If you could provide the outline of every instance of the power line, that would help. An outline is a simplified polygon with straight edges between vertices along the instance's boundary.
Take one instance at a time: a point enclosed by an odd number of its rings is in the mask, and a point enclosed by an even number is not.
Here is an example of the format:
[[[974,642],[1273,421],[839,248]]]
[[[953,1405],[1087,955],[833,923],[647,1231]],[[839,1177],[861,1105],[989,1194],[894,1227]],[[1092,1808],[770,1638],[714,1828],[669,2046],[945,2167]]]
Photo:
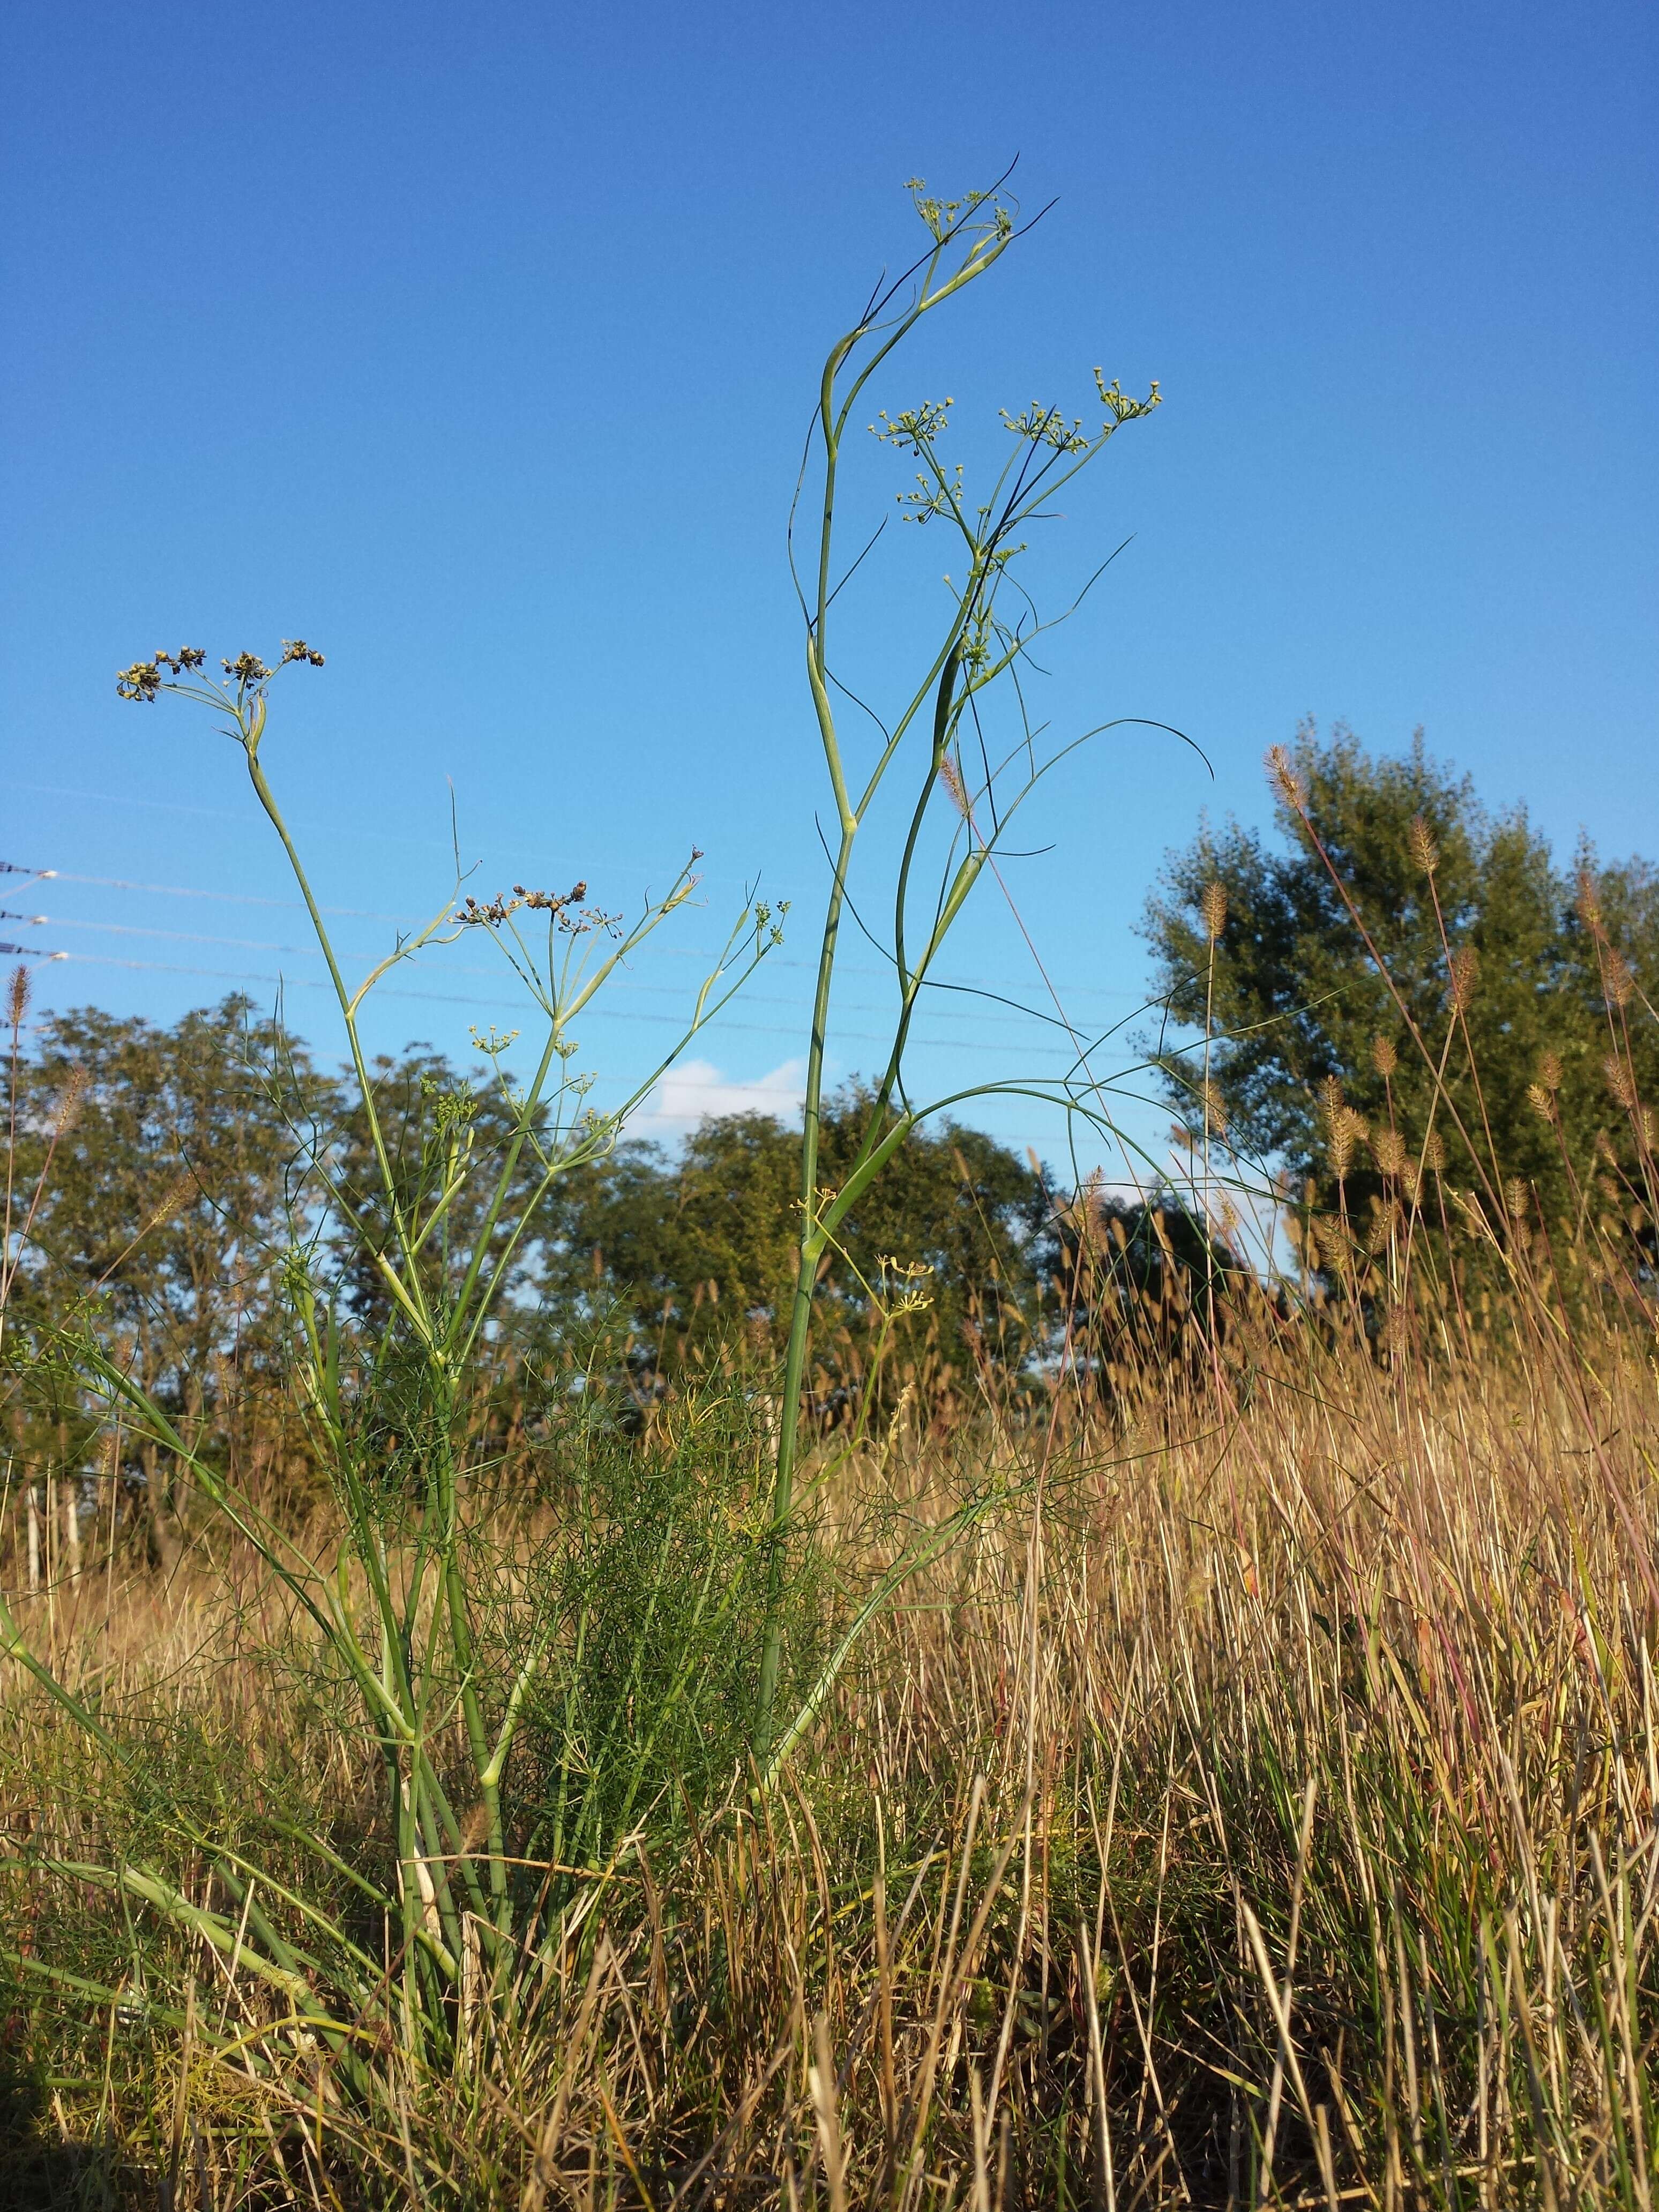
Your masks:
[[[291,911],[305,911],[303,902],[104,878],[51,869],[26,869],[9,862],[0,862],[0,872],[27,874],[40,881],[52,880],[161,896],[255,905]],[[291,946],[263,941],[141,928],[137,926],[58,919],[52,926],[165,937],[304,956],[316,952],[315,946]],[[942,977],[931,979],[929,988],[947,990],[1031,988],[1031,981],[980,978],[972,982]],[[1118,988],[1073,981],[1054,987],[1070,998],[1089,996],[1134,1002],[1140,994]],[[327,915],[408,924],[428,917],[325,906],[319,910]],[[715,954],[696,947],[654,946],[655,957],[712,960]],[[840,974],[890,978],[892,969],[852,962],[838,963]],[[817,963],[772,955],[769,964],[798,971],[812,969]],[[377,958],[379,954],[351,954],[349,957]]]
[[[331,991],[332,983],[319,979],[124,959],[106,956],[60,952],[45,957],[58,961],[265,985]],[[425,992],[382,986],[379,995],[406,1000],[522,1011],[522,999],[495,998],[488,994]],[[594,1018],[685,1028],[684,1021],[675,1015],[595,1006],[585,1009],[580,1019],[584,1024]],[[1030,1052],[1032,1047],[978,1037],[972,1039],[918,1036],[914,1042],[925,1048]],[[708,1024],[710,1032],[738,1031],[782,1038],[789,1035],[783,1024],[730,1021],[720,1016]],[[890,1034],[836,1030],[836,1041],[890,1046]]]
[[[317,945],[290,945],[270,941],[235,939],[204,933],[162,930],[134,926],[64,920],[39,915],[27,919],[59,929],[76,929],[242,949],[267,950],[299,957],[319,957]],[[190,970],[160,963],[102,955],[62,952],[47,957],[91,964],[118,965],[135,969],[153,969],[159,972],[193,972],[228,975],[231,971]],[[684,985],[645,982],[626,975],[611,979],[605,988],[610,991],[659,996],[684,997]],[[981,1011],[975,1018],[1003,1026],[1036,1021],[1053,1026],[1053,1016],[1018,1009],[1000,1012]],[[804,1016],[810,1004],[804,997],[771,995],[744,990],[744,1004],[787,1007]],[[498,967],[451,962],[451,969],[470,975],[500,975]],[[880,1006],[842,1003],[837,1011],[843,1014],[878,1014],[884,1011]],[[951,1011],[936,1000],[920,1004],[917,1015],[924,1021]],[[383,955],[353,951],[340,956],[347,959],[374,961]],[[291,978],[298,985],[313,988],[315,979]]]

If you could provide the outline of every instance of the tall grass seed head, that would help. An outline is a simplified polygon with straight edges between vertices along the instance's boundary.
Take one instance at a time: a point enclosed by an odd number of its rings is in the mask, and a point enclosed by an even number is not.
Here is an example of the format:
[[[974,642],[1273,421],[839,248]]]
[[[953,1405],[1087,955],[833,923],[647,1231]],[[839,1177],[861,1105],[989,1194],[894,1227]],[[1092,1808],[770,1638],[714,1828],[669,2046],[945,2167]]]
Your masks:
[[[1617,1053],[1609,1053],[1604,1061],[1604,1071],[1609,1089],[1620,1106],[1627,1111],[1634,1111],[1638,1102],[1632,1071],[1624,1058]]]
[[[1595,877],[1590,870],[1580,871],[1577,879],[1576,909],[1582,924],[1593,937],[1600,938],[1603,929],[1603,919]]]
[[[1409,827],[1408,838],[1413,858],[1424,874],[1432,876],[1439,862],[1439,849],[1425,818],[1420,813],[1413,817]]]
[[[1372,1141],[1373,1154],[1380,1171],[1386,1176],[1400,1176],[1407,1164],[1407,1151],[1403,1138],[1394,1127],[1378,1131]]]
[[[14,969],[9,981],[7,1006],[7,1022],[15,1032],[21,1028],[26,1014],[31,994],[31,979],[29,970],[26,965],[20,963]]]
[[[1299,815],[1306,812],[1309,795],[1305,781],[1295,767],[1287,748],[1281,744],[1275,744],[1267,750],[1265,761],[1270,787],[1286,807]]]
[[[1332,1117],[1329,1140],[1329,1151],[1333,1171],[1340,1181],[1345,1178],[1352,1163],[1357,1147],[1365,1140],[1368,1132],[1366,1118],[1355,1109],[1346,1106]]]
[[[1370,1048],[1370,1055],[1375,1071],[1386,1081],[1393,1076],[1398,1067],[1398,1056],[1396,1048],[1391,1039],[1380,1035],[1373,1038]]]
[[[1628,962],[1617,948],[1610,948],[1605,956],[1603,979],[1604,997],[1609,1009],[1623,1009],[1628,1003],[1635,989],[1635,979]]]
[[[1453,951],[1449,965],[1449,1002],[1452,1012],[1457,1015],[1465,1012],[1472,1000],[1478,980],[1480,964],[1478,953],[1474,946],[1466,945]]]
[[[1205,886],[1200,896],[1200,908],[1207,939],[1212,945],[1218,941],[1225,928],[1228,909],[1228,896],[1225,885],[1218,879],[1213,879]]]

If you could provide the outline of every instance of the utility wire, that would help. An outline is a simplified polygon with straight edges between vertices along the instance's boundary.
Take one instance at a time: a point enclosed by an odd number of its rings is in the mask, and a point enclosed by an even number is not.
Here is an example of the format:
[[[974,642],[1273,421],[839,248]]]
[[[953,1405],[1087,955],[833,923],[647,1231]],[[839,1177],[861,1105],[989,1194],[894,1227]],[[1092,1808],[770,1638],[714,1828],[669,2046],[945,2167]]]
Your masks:
[[[0,860],[0,872],[25,874],[38,881],[52,880],[161,896],[255,905],[291,911],[304,911],[301,902],[185,887],[160,885],[76,873],[48,868],[33,869]],[[304,956],[315,953],[315,945],[292,946],[269,942],[58,918],[52,927],[154,936]],[[1139,994],[1115,987],[1072,982],[1054,986],[1068,994],[1133,1001]],[[326,906],[319,910],[331,915],[382,921],[407,926],[429,918]],[[1018,989],[1026,986],[1007,979],[977,978],[970,984],[955,978],[932,978],[933,988]],[[838,963],[841,974],[886,977],[891,971],[870,963]],[[658,957],[708,959],[714,956],[696,947],[655,947]],[[773,955],[770,964],[794,970],[814,969],[816,963]],[[33,925],[45,926],[48,916],[27,916]],[[635,985],[630,988],[664,990],[673,987]],[[379,953],[347,955],[357,958],[379,958]]]

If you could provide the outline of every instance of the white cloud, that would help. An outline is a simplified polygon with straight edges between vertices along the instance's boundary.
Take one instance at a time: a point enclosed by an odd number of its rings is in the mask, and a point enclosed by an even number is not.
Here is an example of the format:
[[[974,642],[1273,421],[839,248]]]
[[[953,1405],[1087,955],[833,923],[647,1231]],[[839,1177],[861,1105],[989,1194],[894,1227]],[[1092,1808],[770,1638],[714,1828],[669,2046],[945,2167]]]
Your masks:
[[[787,1123],[799,1114],[805,1093],[805,1061],[797,1056],[785,1060],[772,1071],[749,1081],[729,1079],[711,1061],[692,1059],[681,1061],[666,1073],[627,1127],[628,1136],[674,1139],[685,1135],[704,1118],[754,1112],[767,1113]]]

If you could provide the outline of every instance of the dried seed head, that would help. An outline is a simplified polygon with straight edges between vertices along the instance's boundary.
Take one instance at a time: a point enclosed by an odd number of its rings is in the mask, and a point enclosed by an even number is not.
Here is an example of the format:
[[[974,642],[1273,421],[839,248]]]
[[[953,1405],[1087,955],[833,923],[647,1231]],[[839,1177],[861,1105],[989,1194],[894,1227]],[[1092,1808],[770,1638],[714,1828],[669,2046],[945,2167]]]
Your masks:
[[[1351,1108],[1342,1107],[1332,1119],[1329,1142],[1329,1150],[1333,1171],[1340,1181],[1345,1178],[1352,1162],[1356,1147],[1365,1141],[1368,1127],[1364,1116]]]
[[[1391,1127],[1377,1133],[1372,1142],[1372,1151],[1380,1171],[1386,1176],[1398,1176],[1406,1165],[1407,1155],[1404,1141],[1397,1129]]]
[[[21,1028],[27,1008],[31,988],[30,973],[27,966],[20,963],[13,971],[9,982],[7,1022],[15,1032]]]
[[[319,667],[325,665],[325,655],[309,647],[304,640],[284,641],[278,666],[293,663],[303,663]]]
[[[1634,977],[1627,960],[1617,949],[1608,949],[1605,961],[1603,983],[1604,998],[1610,1008],[1622,1008],[1627,1005],[1634,991]]]
[[[1637,1104],[1637,1093],[1632,1072],[1624,1059],[1617,1054],[1608,1054],[1604,1061],[1604,1069],[1609,1088],[1618,1103],[1628,1111],[1634,1109]]]
[[[1539,1072],[1539,1082],[1546,1090],[1553,1092],[1559,1089],[1562,1079],[1562,1066],[1559,1055],[1553,1050],[1547,1050],[1540,1060]]]
[[[1386,1080],[1393,1076],[1398,1066],[1398,1055],[1393,1042],[1385,1036],[1378,1036],[1373,1039],[1370,1049],[1372,1062],[1376,1073]]]
[[[1534,1082],[1528,1086],[1527,1096],[1529,1105],[1536,1115],[1546,1122],[1553,1122],[1556,1117],[1557,1109],[1555,1097],[1552,1091],[1542,1084]]]
[[[1417,1162],[1408,1156],[1402,1163],[1400,1176],[1401,1187],[1408,1202],[1414,1206],[1419,1201],[1421,1188],[1421,1177]]]
[[[1517,1176],[1510,1178],[1505,1185],[1505,1200],[1506,1209],[1511,1219],[1519,1222],[1525,1218],[1529,1206],[1529,1189],[1524,1180]]]
[[[1466,1011],[1474,995],[1479,972],[1479,957],[1474,945],[1463,945],[1453,952],[1449,965],[1449,1001],[1453,1012],[1462,1014]]]
[[[1333,1073],[1322,1079],[1317,1091],[1318,1110],[1328,1124],[1333,1127],[1345,1103],[1345,1096],[1340,1079]]]
[[[88,1082],[87,1072],[83,1066],[77,1065],[71,1068],[58,1102],[54,1121],[54,1141],[60,1140],[73,1123]]]
[[[1213,945],[1224,932],[1228,909],[1228,894],[1224,884],[1216,878],[1206,885],[1200,897],[1200,906],[1207,939]]]
[[[1393,1352],[1402,1350],[1408,1345],[1410,1338],[1409,1316],[1407,1309],[1398,1304],[1384,1308],[1376,1341],[1381,1348]]]
[[[1424,1165],[1428,1171],[1436,1175],[1443,1174],[1445,1164],[1445,1152],[1443,1142],[1438,1131],[1431,1130],[1425,1140],[1423,1151]]]
[[[1578,874],[1576,908],[1581,921],[1592,936],[1599,937],[1602,933],[1603,921],[1595,878],[1590,871],[1583,870]]]
[[[1297,770],[1287,749],[1283,744],[1276,744],[1267,750],[1265,761],[1270,787],[1284,805],[1298,814],[1304,812],[1309,803],[1306,784]]]
[[[954,755],[946,751],[941,761],[939,772],[941,779],[957,813],[965,823],[969,819],[968,801],[958,763]]]
[[[140,1233],[140,1237],[147,1236],[167,1223],[195,1195],[198,1187],[194,1176],[185,1176],[176,1180],[167,1189],[148,1217]]]
[[[1199,1102],[1204,1113],[1206,1127],[1218,1137],[1225,1138],[1228,1127],[1227,1109],[1224,1100],[1213,1081],[1206,1080],[1200,1086]]]
[[[1328,1270],[1335,1270],[1350,1256],[1351,1246],[1338,1223],[1324,1216],[1315,1217],[1312,1225],[1314,1241],[1320,1260]]]
[[[1439,862],[1439,849],[1425,819],[1420,813],[1412,819],[1408,834],[1411,853],[1415,862],[1425,875],[1432,876]]]
[[[1395,1230],[1397,1219],[1397,1207],[1391,1199],[1386,1205],[1377,1204],[1375,1207],[1365,1240],[1367,1250],[1374,1256],[1382,1253],[1387,1247]]]
[[[118,673],[117,681],[118,696],[124,699],[152,703],[158,695],[161,682],[161,672],[154,661],[136,663]]]

